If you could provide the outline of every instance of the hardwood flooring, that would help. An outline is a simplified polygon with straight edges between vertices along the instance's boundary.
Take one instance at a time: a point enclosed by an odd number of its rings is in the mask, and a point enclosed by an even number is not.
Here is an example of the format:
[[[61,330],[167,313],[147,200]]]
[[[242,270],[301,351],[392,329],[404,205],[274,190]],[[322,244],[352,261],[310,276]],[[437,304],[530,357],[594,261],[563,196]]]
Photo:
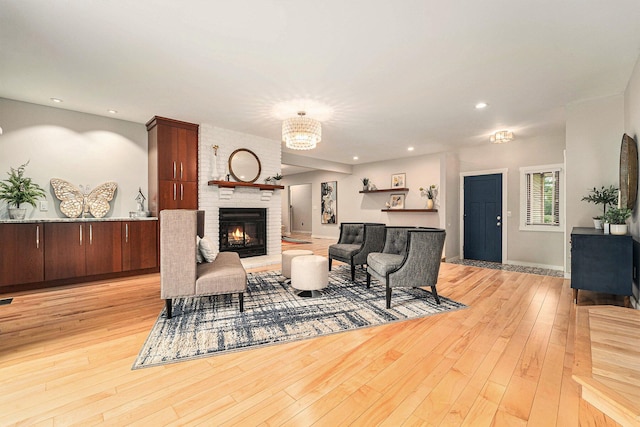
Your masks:
[[[617,425],[610,419],[580,399],[578,386],[571,378],[574,359],[575,313],[569,280],[444,263],[440,275],[438,293],[469,305],[468,309],[425,318],[308,340],[133,371],[131,366],[164,304],[160,298],[158,274],[0,296],[15,298],[10,305],[0,306],[0,425],[238,425],[333,426],[337,425],[540,426]],[[312,238],[312,244],[284,245],[283,249],[311,249],[324,256],[331,241]],[[587,292],[580,292],[579,305],[623,302]],[[274,265],[253,270],[280,269]]]

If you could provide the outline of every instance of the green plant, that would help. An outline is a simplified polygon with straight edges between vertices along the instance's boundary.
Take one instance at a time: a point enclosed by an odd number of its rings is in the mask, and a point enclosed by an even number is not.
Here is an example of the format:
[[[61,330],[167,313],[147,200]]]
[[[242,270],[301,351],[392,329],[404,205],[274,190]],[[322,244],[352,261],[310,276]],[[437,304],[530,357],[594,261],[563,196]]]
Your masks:
[[[607,210],[603,218],[604,222],[611,224],[619,224],[617,225],[625,224],[627,219],[631,216],[631,210],[627,208],[611,208]]]
[[[361,179],[361,181],[365,187],[366,186],[369,184],[369,178],[364,177],[364,178]]]
[[[599,190],[595,187],[591,190],[588,195],[583,197],[581,200],[596,204],[596,205],[603,204],[603,218],[606,213],[608,207],[613,207],[617,201],[618,193],[618,189],[611,184],[607,189],[603,186]],[[593,219],[599,219],[597,217]]]
[[[28,162],[15,169],[12,166],[8,172],[9,178],[0,183],[0,200],[6,201],[9,205],[13,205],[18,209],[22,203],[27,203],[36,208],[36,201],[40,198],[45,197],[44,189],[30,179],[24,176],[25,169],[29,162]]]
[[[284,177],[279,173],[273,176],[273,180],[276,180],[277,181],[282,179]]]

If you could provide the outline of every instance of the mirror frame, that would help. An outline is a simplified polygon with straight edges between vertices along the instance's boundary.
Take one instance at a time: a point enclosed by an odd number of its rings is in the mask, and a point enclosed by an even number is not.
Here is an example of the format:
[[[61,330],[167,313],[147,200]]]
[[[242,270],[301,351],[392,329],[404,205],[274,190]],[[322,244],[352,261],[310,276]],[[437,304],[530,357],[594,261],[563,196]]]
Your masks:
[[[636,140],[625,133],[622,139],[620,157],[619,182],[621,205],[624,208],[634,209],[637,196],[638,176],[638,154]]]
[[[240,182],[249,183],[254,183],[259,177],[261,173],[261,163],[259,159],[255,153],[248,149],[242,148],[237,149],[230,155],[228,163],[228,168],[230,173],[236,181]],[[240,173],[236,174],[234,171],[233,164],[234,157],[243,153],[247,153],[251,155],[255,160],[257,164],[257,174],[251,179],[242,179],[239,177]],[[236,167],[237,170],[237,164]]]

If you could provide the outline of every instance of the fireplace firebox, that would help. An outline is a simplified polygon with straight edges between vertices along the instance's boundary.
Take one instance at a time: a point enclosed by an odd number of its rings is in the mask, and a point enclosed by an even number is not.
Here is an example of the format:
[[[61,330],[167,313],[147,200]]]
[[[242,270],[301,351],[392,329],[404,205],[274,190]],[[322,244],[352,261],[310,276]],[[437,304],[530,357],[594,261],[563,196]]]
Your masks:
[[[219,208],[219,248],[220,252],[229,251],[237,252],[241,258],[265,255],[267,254],[266,209],[260,208]]]

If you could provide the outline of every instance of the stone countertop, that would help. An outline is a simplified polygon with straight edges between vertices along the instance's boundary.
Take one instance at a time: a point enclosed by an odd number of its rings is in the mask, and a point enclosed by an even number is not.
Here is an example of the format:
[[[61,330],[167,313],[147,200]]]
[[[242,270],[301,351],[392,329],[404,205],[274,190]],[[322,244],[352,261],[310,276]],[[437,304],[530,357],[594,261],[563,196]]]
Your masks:
[[[17,224],[22,223],[35,223],[58,222],[98,222],[121,221],[157,221],[158,217],[112,217],[98,218],[88,217],[86,218],[26,218],[22,220],[8,219],[0,219],[0,224],[5,223]]]

